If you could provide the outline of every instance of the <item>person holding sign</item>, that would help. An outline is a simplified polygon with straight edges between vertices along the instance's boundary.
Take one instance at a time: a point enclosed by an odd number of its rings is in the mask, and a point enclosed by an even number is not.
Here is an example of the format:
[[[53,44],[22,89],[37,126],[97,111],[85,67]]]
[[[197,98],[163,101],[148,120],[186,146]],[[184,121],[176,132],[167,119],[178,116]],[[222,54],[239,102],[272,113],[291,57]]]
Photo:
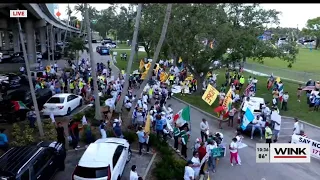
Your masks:
[[[236,161],[237,165],[241,165],[238,163],[238,151],[237,138],[233,138],[231,144],[229,145],[230,155],[230,162],[232,167],[233,165],[233,159]]]
[[[216,160],[216,159],[212,153],[212,150],[217,148],[217,145],[215,141],[214,140],[210,140],[206,148],[208,154],[209,153],[210,155],[208,161],[208,170],[211,169],[213,173],[215,172]]]
[[[193,156],[191,160],[193,163],[192,169],[194,170],[194,178],[197,179],[198,179],[200,172],[201,165],[199,157],[199,153],[197,152],[193,152]]]

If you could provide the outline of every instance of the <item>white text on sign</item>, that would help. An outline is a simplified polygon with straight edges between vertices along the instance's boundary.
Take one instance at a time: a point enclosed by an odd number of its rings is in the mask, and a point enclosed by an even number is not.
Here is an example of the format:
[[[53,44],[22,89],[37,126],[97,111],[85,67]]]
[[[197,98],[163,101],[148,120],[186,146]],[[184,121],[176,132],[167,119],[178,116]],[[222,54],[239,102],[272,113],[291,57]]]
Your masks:
[[[278,143],[271,143],[270,146],[270,163],[310,163],[311,160],[310,155],[310,146],[307,144],[298,144]]]
[[[23,18],[27,17],[27,10],[10,10],[10,17],[13,18],[19,18],[23,17]]]

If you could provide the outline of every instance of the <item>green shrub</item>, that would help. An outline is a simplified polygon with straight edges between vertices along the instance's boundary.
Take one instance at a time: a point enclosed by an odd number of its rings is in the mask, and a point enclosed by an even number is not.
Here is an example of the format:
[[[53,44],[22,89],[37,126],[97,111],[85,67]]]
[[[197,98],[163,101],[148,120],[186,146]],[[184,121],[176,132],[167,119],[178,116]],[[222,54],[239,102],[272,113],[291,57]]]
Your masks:
[[[152,146],[156,148],[158,152],[160,152],[161,156],[161,160],[160,161],[156,163],[156,167],[152,172],[157,179],[162,179],[179,180],[184,178],[181,178],[184,173],[184,169],[186,162],[183,160],[179,159],[174,156],[174,153],[167,143],[160,139],[155,136],[157,135],[151,134],[149,139]]]
[[[136,133],[131,131],[123,131],[123,135],[124,137],[129,143],[130,144],[137,141],[138,139],[138,137]]]

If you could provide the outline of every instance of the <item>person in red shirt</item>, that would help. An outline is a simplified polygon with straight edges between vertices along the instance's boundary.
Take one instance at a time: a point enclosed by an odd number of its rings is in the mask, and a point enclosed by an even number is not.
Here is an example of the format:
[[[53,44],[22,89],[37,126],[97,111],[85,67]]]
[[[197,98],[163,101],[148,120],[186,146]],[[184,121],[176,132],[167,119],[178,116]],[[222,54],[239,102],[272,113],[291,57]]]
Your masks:
[[[202,142],[201,141],[200,146],[198,149],[199,156],[200,162],[206,154],[206,149],[205,144],[206,143]]]

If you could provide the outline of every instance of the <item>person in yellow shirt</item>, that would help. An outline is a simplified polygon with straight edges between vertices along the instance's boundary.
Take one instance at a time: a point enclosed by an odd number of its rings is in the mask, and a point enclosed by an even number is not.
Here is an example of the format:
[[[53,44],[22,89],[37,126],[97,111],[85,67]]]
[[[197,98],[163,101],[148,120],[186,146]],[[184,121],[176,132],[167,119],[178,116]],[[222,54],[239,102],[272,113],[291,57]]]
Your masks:
[[[69,86],[71,93],[74,93],[75,86],[74,85],[74,81],[70,81]]]
[[[239,80],[240,88],[241,90],[242,88],[243,87],[245,83],[245,79],[243,75],[242,75]]]
[[[171,85],[175,84],[174,83],[174,79],[175,77],[172,73],[169,77],[170,86]]]
[[[271,129],[272,125],[270,122],[267,127],[266,125],[265,131],[265,135],[266,143],[270,143],[268,144],[272,143],[272,130]]]
[[[181,96],[185,96],[185,83],[183,82],[182,81],[180,85],[181,87]]]

